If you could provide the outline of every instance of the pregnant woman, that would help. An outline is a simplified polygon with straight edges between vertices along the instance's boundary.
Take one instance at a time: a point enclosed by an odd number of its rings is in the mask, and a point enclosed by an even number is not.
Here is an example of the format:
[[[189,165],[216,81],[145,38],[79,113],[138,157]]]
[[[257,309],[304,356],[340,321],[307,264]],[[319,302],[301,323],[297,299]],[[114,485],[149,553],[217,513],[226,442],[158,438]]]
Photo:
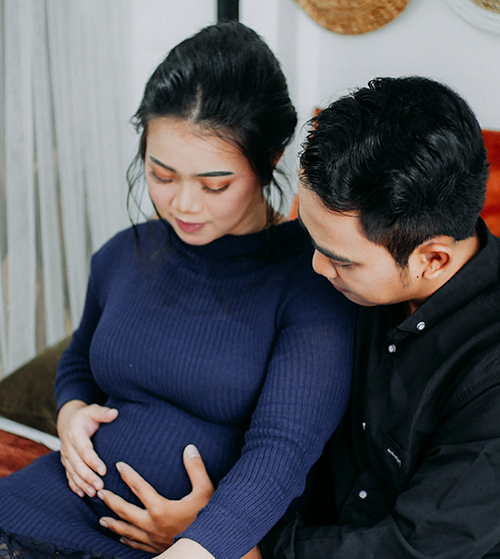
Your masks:
[[[152,554],[125,544],[101,520],[114,515],[97,493],[108,491],[140,507],[141,503],[121,477],[116,465],[127,463],[164,498],[178,500],[192,491],[181,457],[186,445],[197,445],[216,490],[207,505],[180,530],[179,540],[166,553],[189,540],[220,559],[235,559],[250,551],[304,490],[306,475],[345,411],[349,394],[354,306],[311,269],[312,246],[297,221],[288,221],[267,202],[280,191],[275,178],[276,166],[295,129],[296,117],[279,64],[261,38],[242,24],[226,23],[208,27],[176,46],[151,76],[134,120],[140,136],[138,155],[128,174],[132,200],[145,181],[158,218],[118,233],[93,256],[83,318],[60,362],[56,384],[62,452],[49,454],[0,482],[0,558],[94,557],[145,558]]]

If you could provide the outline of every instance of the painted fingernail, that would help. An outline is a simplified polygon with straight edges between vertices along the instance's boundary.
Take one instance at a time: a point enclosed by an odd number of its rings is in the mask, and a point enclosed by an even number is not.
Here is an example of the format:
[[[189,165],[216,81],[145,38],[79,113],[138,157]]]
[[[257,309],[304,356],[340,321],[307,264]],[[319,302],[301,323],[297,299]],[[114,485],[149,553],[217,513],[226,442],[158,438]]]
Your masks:
[[[98,498],[102,500],[104,500],[104,496],[102,492],[100,491],[98,491],[97,494]]]
[[[119,472],[123,471],[122,470],[122,464],[123,463],[120,462],[116,463],[116,467]]]
[[[86,492],[89,497],[93,497],[95,494],[95,489],[91,487],[87,487],[86,490]]]
[[[97,491],[101,489],[101,482],[99,481],[94,481],[93,484],[93,486]]]
[[[77,492],[79,497],[83,498],[84,497],[84,493],[83,491],[79,489]]]
[[[196,446],[192,444],[190,444],[186,446],[184,451],[189,458],[199,457],[200,455],[198,450]]]
[[[122,537],[119,539],[119,541],[120,543],[125,544],[126,544],[126,539]]]
[[[100,519],[99,521],[100,525],[107,528],[108,527],[108,523],[103,519]]]

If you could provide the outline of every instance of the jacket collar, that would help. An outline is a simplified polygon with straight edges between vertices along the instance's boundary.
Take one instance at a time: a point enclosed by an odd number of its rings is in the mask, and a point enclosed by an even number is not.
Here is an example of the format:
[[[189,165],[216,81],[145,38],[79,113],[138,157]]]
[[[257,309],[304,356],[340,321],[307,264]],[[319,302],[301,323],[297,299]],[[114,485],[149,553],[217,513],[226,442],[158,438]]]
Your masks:
[[[465,305],[490,286],[497,284],[500,265],[500,239],[494,236],[488,229],[484,221],[480,218],[477,229],[481,245],[480,251],[470,260],[464,266],[413,313],[389,333],[389,337],[396,343],[402,340],[410,333],[420,335],[424,333],[435,324]],[[383,308],[393,319],[400,313],[396,306],[388,306]]]

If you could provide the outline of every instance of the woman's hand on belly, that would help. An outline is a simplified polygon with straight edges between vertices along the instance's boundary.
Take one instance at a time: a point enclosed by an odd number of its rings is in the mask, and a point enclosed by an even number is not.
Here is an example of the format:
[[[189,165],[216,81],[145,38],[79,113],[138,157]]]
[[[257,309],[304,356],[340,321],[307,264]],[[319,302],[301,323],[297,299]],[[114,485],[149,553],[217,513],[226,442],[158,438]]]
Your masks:
[[[152,553],[161,553],[172,545],[174,537],[188,527],[194,520],[198,512],[207,504],[215,489],[207,473],[202,460],[196,448],[192,445],[188,445],[184,450],[183,457],[185,467],[192,485],[192,492],[180,500],[170,500],[163,497],[131,467],[123,463],[116,464],[121,477],[143,504],[145,509],[133,505],[108,490],[99,490],[98,495],[122,520],[104,517],[100,520],[101,524],[121,536],[121,541],[131,547]]]
[[[61,440],[61,461],[65,469],[70,489],[82,498],[86,494],[90,497],[94,497],[99,489],[103,488],[103,481],[96,473],[102,476],[106,474],[106,466],[94,450],[91,438],[102,423],[109,423],[115,420],[118,415],[118,410],[93,404],[89,405],[79,400],[72,400],[63,405],[58,414],[57,426],[58,434]]]

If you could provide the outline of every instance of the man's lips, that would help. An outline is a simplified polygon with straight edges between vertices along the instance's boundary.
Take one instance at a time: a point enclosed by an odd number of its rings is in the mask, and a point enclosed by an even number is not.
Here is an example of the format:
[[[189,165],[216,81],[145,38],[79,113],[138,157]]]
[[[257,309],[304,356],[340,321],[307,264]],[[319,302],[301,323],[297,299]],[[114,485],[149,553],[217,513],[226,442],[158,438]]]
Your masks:
[[[201,230],[204,227],[205,223],[198,223],[186,222],[181,220],[177,218],[175,218],[175,220],[178,226],[183,232],[190,233],[194,233]]]
[[[333,287],[337,290],[342,293],[345,293],[350,291],[337,285],[331,280],[329,280]]]

